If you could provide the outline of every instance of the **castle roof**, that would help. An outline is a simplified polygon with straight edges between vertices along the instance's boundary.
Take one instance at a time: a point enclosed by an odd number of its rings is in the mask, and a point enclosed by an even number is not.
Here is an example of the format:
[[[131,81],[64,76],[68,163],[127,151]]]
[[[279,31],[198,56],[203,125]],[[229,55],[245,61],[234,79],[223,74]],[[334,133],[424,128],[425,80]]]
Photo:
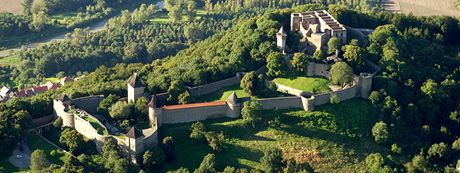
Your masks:
[[[282,26],[279,30],[277,34],[287,35],[286,34],[286,32],[284,30],[284,26]]]
[[[128,84],[133,87],[136,88],[138,87],[142,87],[142,84],[139,77],[138,77],[137,73],[133,73],[133,75],[131,75],[131,76],[128,80]]]
[[[63,94],[56,99],[63,102],[67,101],[70,101],[70,99],[65,93]]]
[[[227,98],[227,102],[233,104],[235,104],[239,102],[239,100],[237,96],[236,92],[233,91],[231,95]]]
[[[143,136],[142,132],[133,126],[132,128],[131,126],[131,128],[126,135],[127,137],[135,139],[140,137]]]
[[[161,107],[160,102],[159,104],[159,100],[158,100],[156,95],[153,95],[149,103],[148,104],[149,107],[153,108],[157,108]]]

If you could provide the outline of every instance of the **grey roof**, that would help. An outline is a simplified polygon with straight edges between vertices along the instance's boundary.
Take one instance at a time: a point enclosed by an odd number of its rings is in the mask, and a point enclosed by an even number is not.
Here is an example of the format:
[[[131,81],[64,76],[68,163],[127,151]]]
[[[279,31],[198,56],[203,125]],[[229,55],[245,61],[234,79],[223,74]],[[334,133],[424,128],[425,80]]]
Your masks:
[[[135,139],[140,137],[143,136],[142,132],[138,130],[138,129],[133,126],[132,128],[131,126],[131,128],[126,135],[127,137]]]
[[[227,102],[233,104],[235,104],[239,102],[239,100],[235,91],[233,91],[231,95],[227,98]]]
[[[70,99],[65,93],[61,95],[56,99],[63,102],[72,100]]]
[[[152,95],[152,97],[148,105],[149,107],[153,108],[157,108],[161,107],[161,104],[160,104],[158,99],[156,95]]]
[[[133,73],[133,75],[131,75],[131,76],[128,80],[128,84],[135,88],[140,87],[142,87],[142,84],[140,80],[140,77],[138,77],[137,73]]]

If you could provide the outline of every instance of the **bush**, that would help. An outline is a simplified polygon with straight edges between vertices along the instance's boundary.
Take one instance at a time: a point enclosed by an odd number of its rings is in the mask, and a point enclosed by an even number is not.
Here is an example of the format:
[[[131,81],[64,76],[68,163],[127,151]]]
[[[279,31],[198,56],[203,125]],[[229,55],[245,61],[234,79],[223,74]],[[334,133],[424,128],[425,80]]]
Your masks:
[[[153,149],[146,151],[143,155],[143,166],[149,170],[153,170],[158,168],[161,166],[162,166],[166,159],[166,157],[162,149],[158,148],[159,147],[154,147]]]
[[[338,95],[336,93],[332,93],[334,94],[331,94],[330,101],[331,104],[336,104],[340,103],[340,99]]]
[[[189,137],[192,139],[201,140],[205,138],[205,128],[203,124],[204,123],[202,123],[198,121],[198,122],[192,124],[191,126],[190,133]]]
[[[222,150],[222,146],[224,143],[225,137],[223,133],[223,132],[218,133],[216,132],[210,131],[205,133],[206,140],[207,140],[210,147],[215,151],[220,152]]]
[[[60,127],[58,128],[62,127],[62,124],[63,122],[61,117],[59,117],[53,122],[53,126],[56,127]]]
[[[389,134],[387,124],[382,121],[376,122],[372,129],[372,134],[374,137],[375,142],[379,143],[383,143],[387,142],[389,138]]]
[[[399,146],[395,143],[391,145],[391,150],[393,153],[400,154],[402,153],[402,150],[400,146]]]
[[[163,139],[161,147],[162,147],[163,151],[166,156],[166,161],[170,161],[175,160],[176,156],[175,149],[175,143],[172,137],[170,136],[168,136]]]
[[[215,159],[215,155],[213,154],[207,154],[203,159],[200,165],[194,172],[195,173],[213,173],[217,172],[215,167],[216,167]]]
[[[269,148],[264,151],[264,155],[260,160],[261,166],[263,171],[267,173],[276,173],[281,172],[283,167],[282,158],[282,154],[280,149],[276,148]]]

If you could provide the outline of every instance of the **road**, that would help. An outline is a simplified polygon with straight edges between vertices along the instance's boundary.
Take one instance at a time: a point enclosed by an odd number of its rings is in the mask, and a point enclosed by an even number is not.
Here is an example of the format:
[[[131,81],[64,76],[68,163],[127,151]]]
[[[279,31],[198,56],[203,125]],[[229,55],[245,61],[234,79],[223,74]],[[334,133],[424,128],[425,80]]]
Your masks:
[[[21,50],[21,48],[27,48],[25,49],[35,48],[41,45],[48,44],[54,41],[62,40],[64,39],[66,34],[69,33],[73,32],[71,31],[64,33],[54,36],[50,38],[43,39],[35,42],[24,45],[23,45],[20,47],[13,48],[0,51],[0,57],[10,56],[10,53],[15,52],[19,50]],[[90,32],[95,32],[99,31],[104,30],[108,21],[108,19],[105,19],[103,20],[91,25],[88,27]]]

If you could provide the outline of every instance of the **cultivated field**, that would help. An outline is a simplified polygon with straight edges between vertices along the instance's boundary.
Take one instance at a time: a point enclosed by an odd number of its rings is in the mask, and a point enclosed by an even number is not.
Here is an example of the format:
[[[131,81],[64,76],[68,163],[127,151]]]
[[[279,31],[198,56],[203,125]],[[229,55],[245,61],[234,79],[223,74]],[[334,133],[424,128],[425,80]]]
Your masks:
[[[450,16],[460,16],[460,11],[455,6],[455,0],[384,0],[383,3],[384,7],[387,11],[396,12],[400,12],[406,14],[412,13],[413,14],[419,16],[445,15]]]
[[[0,7],[0,12],[8,12],[16,14],[22,14],[22,12],[23,8],[21,4],[24,1],[20,0],[1,0]]]

